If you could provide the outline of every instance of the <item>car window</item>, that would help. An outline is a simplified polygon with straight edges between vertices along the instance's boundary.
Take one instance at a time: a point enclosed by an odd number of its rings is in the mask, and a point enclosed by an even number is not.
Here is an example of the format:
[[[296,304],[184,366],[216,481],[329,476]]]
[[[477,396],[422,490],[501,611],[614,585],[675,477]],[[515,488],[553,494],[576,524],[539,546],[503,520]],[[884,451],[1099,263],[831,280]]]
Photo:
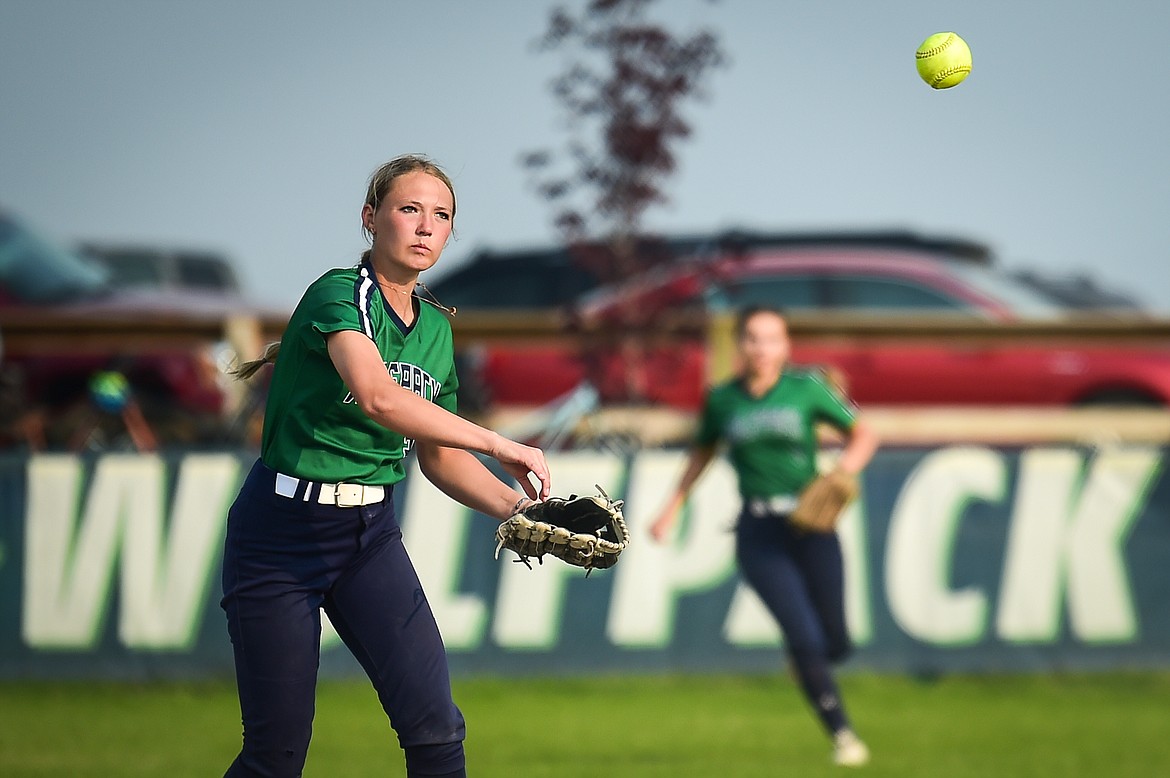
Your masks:
[[[587,271],[578,267],[561,265],[500,263],[496,265],[457,271],[434,282],[425,282],[444,305],[471,308],[549,308],[569,302],[598,283]]]
[[[239,284],[228,260],[216,254],[178,252],[166,249],[106,246],[82,244],[79,251],[97,266],[107,269],[110,274],[110,285],[117,289],[187,289],[231,293],[239,291]]]
[[[96,261],[110,270],[112,284],[119,288],[132,287],[146,287],[157,288],[165,285],[167,281],[164,265],[159,262],[157,256],[151,252],[137,251],[121,251],[94,255]]]
[[[826,277],[829,305],[836,308],[874,310],[921,311],[927,310],[941,311],[971,310],[972,306],[966,302],[912,281],[896,279],[841,275]]]
[[[467,279],[460,284],[448,283],[441,287],[437,284],[433,287],[435,294],[447,306],[492,308],[501,307],[544,307],[550,305],[550,287],[556,288],[556,278],[537,272],[523,273],[500,273],[480,275],[473,280]]]
[[[223,261],[215,258],[195,256],[179,256],[177,264],[179,286],[186,288],[229,292],[236,291],[238,286],[230,269],[224,265]]]
[[[786,310],[806,310],[820,307],[822,297],[820,279],[810,275],[792,275],[779,277],[747,277],[724,284],[709,297],[711,301],[728,307],[739,308],[755,305],[763,305]]]
[[[1063,307],[1036,290],[1029,287],[1019,280],[1006,275],[994,273],[986,268],[962,266],[956,265],[952,270],[958,276],[980,292],[1002,303],[1018,315],[1036,317],[1049,317],[1061,315]]]

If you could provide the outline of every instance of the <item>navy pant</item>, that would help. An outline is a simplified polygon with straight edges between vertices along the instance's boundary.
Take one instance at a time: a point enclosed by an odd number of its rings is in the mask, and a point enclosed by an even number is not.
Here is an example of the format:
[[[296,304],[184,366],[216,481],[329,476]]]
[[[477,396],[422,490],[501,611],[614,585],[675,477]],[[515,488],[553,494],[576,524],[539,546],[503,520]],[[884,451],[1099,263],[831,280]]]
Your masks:
[[[370,678],[405,753],[409,776],[464,776],[464,719],[452,699],[445,651],[434,617],[403,545],[389,490],[382,503],[344,509],[301,499],[301,489],[293,499],[274,494],[275,472],[257,461],[229,512],[223,569],[224,608],[233,645],[244,735],[242,749],[226,776],[301,776],[311,735],[320,642],[322,609]],[[328,772],[345,774],[343,765]]]
[[[839,540],[835,533],[807,533],[796,531],[783,515],[754,516],[744,511],[739,518],[736,541],[737,560],[744,579],[757,593],[779,624],[803,692],[829,732],[834,733],[849,726],[839,692],[831,672],[831,663],[844,659],[852,650],[845,619],[843,561]]]

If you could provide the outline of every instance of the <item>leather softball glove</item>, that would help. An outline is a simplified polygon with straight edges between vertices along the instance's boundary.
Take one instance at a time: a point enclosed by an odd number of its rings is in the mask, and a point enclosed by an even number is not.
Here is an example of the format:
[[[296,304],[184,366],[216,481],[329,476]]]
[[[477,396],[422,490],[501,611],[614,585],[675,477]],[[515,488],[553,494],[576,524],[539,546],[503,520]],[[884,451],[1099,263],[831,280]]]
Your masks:
[[[588,571],[612,567],[629,542],[629,534],[622,512],[623,500],[613,500],[598,486],[599,496],[581,496],[571,495],[567,498],[551,497],[543,501],[528,503],[513,516],[500,524],[495,532],[497,541],[496,559],[503,548],[515,552],[521,561],[531,568],[529,560],[534,558],[541,564],[545,553]]]

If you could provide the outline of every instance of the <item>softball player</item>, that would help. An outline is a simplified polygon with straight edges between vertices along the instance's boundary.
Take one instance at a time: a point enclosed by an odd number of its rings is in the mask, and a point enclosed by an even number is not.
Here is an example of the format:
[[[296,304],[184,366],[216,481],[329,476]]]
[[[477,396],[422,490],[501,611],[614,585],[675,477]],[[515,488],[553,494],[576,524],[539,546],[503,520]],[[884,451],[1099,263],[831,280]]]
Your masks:
[[[851,648],[845,620],[842,554],[836,533],[799,533],[785,520],[801,490],[815,477],[817,445],[814,424],[824,421],[844,431],[848,440],[836,466],[854,475],[864,468],[877,448],[877,439],[867,424],[857,418],[850,402],[813,372],[785,367],[790,348],[785,321],[778,311],[757,306],[743,311],[737,322],[738,348],[744,372],[736,379],[712,389],[707,396],[696,439],[676,490],[650,530],[658,541],[666,539],[691,488],[714,457],[718,443],[726,443],[744,504],[736,526],[736,553],[741,573],[778,621],[801,688],[834,741],[834,759],[839,765],[861,765],[868,761],[868,749],[853,732],[829,665],[846,657]]]
[[[403,748],[409,776],[465,776],[464,721],[451,696],[446,655],[432,612],[403,544],[392,501],[393,486],[404,477],[404,456],[415,449],[422,472],[448,495],[478,511],[503,520],[528,500],[549,495],[549,475],[542,451],[506,439],[455,415],[456,380],[449,321],[414,293],[417,275],[436,263],[452,231],[456,203],[449,177],[425,158],[407,156],[388,162],[372,175],[361,217],[372,246],[355,268],[329,270],[309,287],[292,315],[281,343],[239,371],[245,378],[266,361],[274,361],[259,456],[229,513],[223,568],[223,605],[234,650],[244,743],[227,776],[300,776],[306,758],[313,716],[322,609],[369,676]],[[498,480],[471,452],[493,456],[527,491],[523,495]]]

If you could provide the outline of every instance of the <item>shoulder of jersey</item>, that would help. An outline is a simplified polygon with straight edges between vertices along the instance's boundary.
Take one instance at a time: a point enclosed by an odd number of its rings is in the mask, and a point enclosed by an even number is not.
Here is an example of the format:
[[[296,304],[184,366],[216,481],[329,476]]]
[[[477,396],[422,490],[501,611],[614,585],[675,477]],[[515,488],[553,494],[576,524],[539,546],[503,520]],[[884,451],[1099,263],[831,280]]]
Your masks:
[[[842,389],[832,378],[826,368],[818,365],[801,365],[787,367],[786,372],[790,381],[803,387],[818,386],[835,395],[844,395]]]
[[[309,285],[308,290],[317,290],[323,288],[352,286],[357,279],[357,268],[349,267],[351,268],[333,268],[328,270],[323,273]]]
[[[734,377],[720,383],[712,385],[708,388],[708,394],[713,397],[723,395],[734,390],[738,385],[740,381],[739,377]]]
[[[827,368],[813,365],[803,368],[804,380],[822,386],[832,394],[845,401],[847,405],[856,410],[858,406],[846,390],[830,372]]]
[[[358,279],[360,272],[358,267],[351,266],[349,267],[337,267],[329,269],[318,278],[317,283],[326,282],[340,282],[353,283]]]
[[[786,368],[786,374],[791,378],[795,378],[804,381],[814,381],[824,383],[828,382],[826,372],[822,367],[815,365],[791,365]]]
[[[420,299],[418,303],[420,322],[425,324],[429,327],[435,327],[450,330],[452,329],[452,324],[450,318],[445,314],[430,304]]]

